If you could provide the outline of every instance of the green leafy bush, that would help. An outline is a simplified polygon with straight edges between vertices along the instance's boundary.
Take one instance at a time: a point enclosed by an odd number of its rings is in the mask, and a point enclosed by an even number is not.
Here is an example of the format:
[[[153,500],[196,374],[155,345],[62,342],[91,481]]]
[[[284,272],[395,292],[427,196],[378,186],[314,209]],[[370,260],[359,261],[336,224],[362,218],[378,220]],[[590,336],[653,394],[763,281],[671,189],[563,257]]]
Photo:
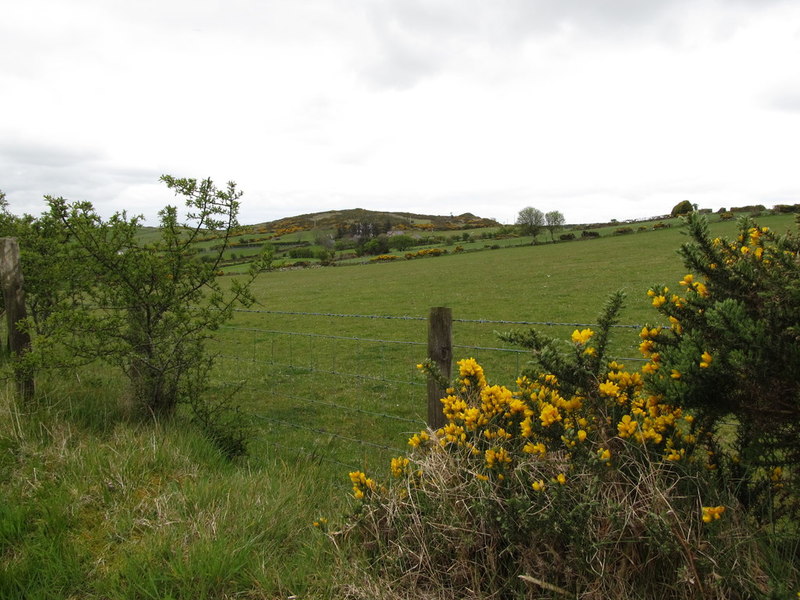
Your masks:
[[[34,291],[34,310],[27,326],[33,336],[33,349],[25,358],[36,368],[64,367],[98,360],[120,368],[130,382],[130,395],[139,415],[169,417],[181,401],[195,408],[194,417],[228,453],[237,454],[243,450],[242,433],[231,418],[221,418],[220,406],[203,405],[213,356],[206,350],[206,341],[219,326],[231,318],[234,307],[252,303],[249,285],[270,259],[266,254],[253,263],[247,278],[230,278],[225,289],[216,276],[237,224],[240,194],[232,182],[222,191],[209,180],[179,179],[164,175],[161,180],[186,202],[186,219],[179,219],[177,207],[169,206],[160,211],[159,239],[149,244],[139,241],[141,217],[118,213],[104,221],[90,203],[47,197],[50,210],[38,220],[27,217],[17,222],[28,286]],[[208,254],[200,255],[194,243],[212,230],[221,240],[210,259]],[[49,296],[40,291],[60,273],[69,275],[55,286]],[[38,272],[35,265],[49,261],[49,268]],[[223,441],[227,431],[232,437]]]

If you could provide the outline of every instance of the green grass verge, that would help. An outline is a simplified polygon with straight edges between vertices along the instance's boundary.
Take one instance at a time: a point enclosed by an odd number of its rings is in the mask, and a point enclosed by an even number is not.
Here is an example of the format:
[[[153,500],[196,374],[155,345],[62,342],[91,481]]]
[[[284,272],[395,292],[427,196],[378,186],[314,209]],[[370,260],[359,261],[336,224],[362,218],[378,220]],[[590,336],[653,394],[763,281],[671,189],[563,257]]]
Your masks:
[[[88,385],[52,388],[52,397],[33,409],[20,408],[4,393],[0,399],[0,598],[104,598],[160,599],[165,598],[271,598],[298,595],[311,597],[330,583],[331,557],[323,538],[312,525],[322,510],[333,511],[343,494],[331,492],[336,485],[325,469],[315,468],[311,462],[299,466],[268,454],[240,463],[227,463],[209,443],[182,419],[162,425],[130,422],[120,411],[107,409],[116,399],[97,392],[104,386],[97,380]]]

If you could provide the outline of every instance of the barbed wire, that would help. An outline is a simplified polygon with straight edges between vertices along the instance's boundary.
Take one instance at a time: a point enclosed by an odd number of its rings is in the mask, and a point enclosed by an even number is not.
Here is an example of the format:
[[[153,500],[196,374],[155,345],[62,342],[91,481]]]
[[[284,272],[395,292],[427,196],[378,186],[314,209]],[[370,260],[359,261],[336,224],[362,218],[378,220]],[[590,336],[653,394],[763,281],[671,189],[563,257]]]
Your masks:
[[[492,351],[505,352],[515,354],[526,354],[531,352],[529,350],[513,348],[509,348],[487,347],[481,346],[467,345],[453,344],[452,348],[455,349],[480,350],[487,351]]]
[[[224,325],[219,328],[222,329],[240,331],[246,331],[256,333],[280,334],[285,335],[344,340],[404,345],[427,346],[425,342],[378,339],[372,338],[363,338],[355,336],[344,336],[303,332],[295,332],[245,327],[230,326]]]
[[[398,315],[374,315],[352,314],[313,312],[291,311],[279,311],[255,309],[234,309],[234,312],[265,314],[294,315],[297,316],[319,316],[339,318],[356,318],[375,319],[398,320],[409,320],[426,321],[427,317],[408,316]]]
[[[428,317],[420,316],[398,315],[374,315],[294,311],[281,311],[257,309],[234,309],[234,312],[302,316],[319,316],[337,318],[357,318],[370,319],[427,321]],[[596,323],[559,322],[514,320],[470,319],[453,318],[452,322],[457,323],[490,324],[523,325],[557,326],[580,327],[598,327]],[[628,324],[615,324],[610,327],[619,328],[641,329],[644,325]]]
[[[577,327],[598,327],[599,325],[595,323],[581,323],[559,322],[533,321],[511,320],[466,319],[458,319],[454,318],[451,322],[456,323],[491,324],[526,325],[554,326]],[[644,326],[633,324],[614,324],[609,327],[618,328],[640,329]]]
[[[478,350],[487,351],[493,351],[517,354],[530,354],[531,351],[526,349],[507,348],[487,347],[467,345],[458,345],[454,344],[451,348],[456,349]],[[636,357],[619,357],[615,360],[636,361],[647,362],[648,359]],[[570,354],[562,351],[561,356],[569,356]]]

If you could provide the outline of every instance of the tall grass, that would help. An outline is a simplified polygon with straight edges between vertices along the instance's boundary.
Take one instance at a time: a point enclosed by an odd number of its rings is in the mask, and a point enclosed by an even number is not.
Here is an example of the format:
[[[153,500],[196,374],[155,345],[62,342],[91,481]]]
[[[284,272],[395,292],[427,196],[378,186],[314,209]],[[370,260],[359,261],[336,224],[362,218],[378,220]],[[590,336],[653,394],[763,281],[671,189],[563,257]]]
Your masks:
[[[256,598],[286,597],[325,588],[330,576],[330,555],[311,525],[321,512],[335,511],[341,495],[332,478],[313,464],[298,464],[265,455],[240,463],[228,463],[205,438],[179,417],[168,423],[131,422],[122,412],[113,409],[115,398],[92,384],[51,387],[37,407],[20,407],[5,391],[0,400],[0,598]]]

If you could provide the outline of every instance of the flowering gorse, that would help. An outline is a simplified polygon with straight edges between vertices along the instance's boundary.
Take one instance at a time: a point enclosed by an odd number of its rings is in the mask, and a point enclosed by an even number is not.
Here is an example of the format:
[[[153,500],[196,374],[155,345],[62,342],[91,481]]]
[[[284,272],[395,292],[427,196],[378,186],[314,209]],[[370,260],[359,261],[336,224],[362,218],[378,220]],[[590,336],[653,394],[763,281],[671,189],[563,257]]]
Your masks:
[[[711,236],[706,219],[694,213],[685,219],[691,240],[680,250],[688,271],[674,293],[662,285],[651,288],[647,294],[668,326],[643,328],[640,352],[651,361],[645,372],[648,389],[691,411],[704,434],[697,438],[715,455],[713,463],[720,466],[736,483],[740,500],[755,517],[771,520],[783,512],[798,512],[796,466],[800,460],[800,279],[800,236],[792,234],[779,235],[747,218],[740,220],[738,235],[730,240]],[[785,471],[779,495],[769,476],[777,466]]]
[[[702,536],[719,534],[735,522],[720,519],[730,500],[708,483],[715,475],[715,456],[697,441],[705,435],[694,417],[646,388],[649,371],[658,371],[658,358],[646,343],[650,361],[636,371],[606,357],[607,335],[623,296],[613,296],[597,327],[577,330],[561,345],[536,333],[504,333],[503,337],[534,349],[535,366],[520,375],[513,386],[494,384],[475,358],[459,359],[455,376],[440,402],[446,420],[443,427],[411,435],[408,455],[391,459],[391,475],[385,488],[360,471],[349,474],[357,500],[360,543],[381,540],[378,546],[394,554],[380,564],[407,564],[405,557],[424,555],[433,581],[440,578],[439,572],[480,569],[470,580],[498,581],[490,567],[498,558],[486,559],[487,552],[500,552],[504,559],[503,587],[520,595],[518,575],[528,572],[566,589],[584,589],[605,572],[615,572],[637,554],[644,565],[653,560],[663,567],[657,576],[644,569],[624,584],[630,597],[650,597],[664,586],[678,585],[687,569],[695,580],[715,580],[715,564],[702,574],[697,562],[688,562],[685,547],[674,542],[674,530],[697,532],[697,544],[708,543]],[[417,566],[390,577],[420,577]],[[432,377],[438,376],[432,364],[425,362],[417,366]],[[654,328],[641,333],[643,343],[661,333]],[[562,555],[572,565],[568,570],[551,558]],[[712,527],[701,526],[712,521],[721,521]]]

